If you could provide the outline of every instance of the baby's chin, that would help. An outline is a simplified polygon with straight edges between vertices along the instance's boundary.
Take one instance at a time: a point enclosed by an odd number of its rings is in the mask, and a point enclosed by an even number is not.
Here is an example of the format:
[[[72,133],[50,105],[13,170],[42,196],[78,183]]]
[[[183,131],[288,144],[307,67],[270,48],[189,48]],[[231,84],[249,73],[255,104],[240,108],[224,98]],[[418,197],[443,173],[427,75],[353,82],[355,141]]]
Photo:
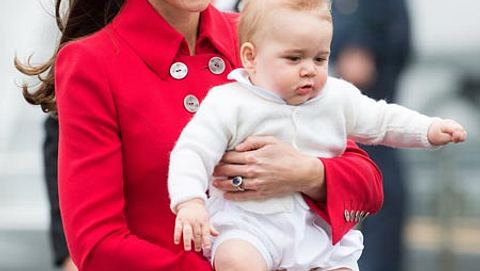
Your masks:
[[[284,98],[285,101],[290,105],[298,105],[302,104],[311,99],[315,98],[319,93],[319,91],[315,90],[315,89],[311,87],[309,88],[297,88],[295,91],[295,95],[286,99]]]
[[[296,95],[287,99],[283,99],[285,100],[287,104],[292,105],[300,105],[315,97],[316,95],[315,96],[309,95]]]

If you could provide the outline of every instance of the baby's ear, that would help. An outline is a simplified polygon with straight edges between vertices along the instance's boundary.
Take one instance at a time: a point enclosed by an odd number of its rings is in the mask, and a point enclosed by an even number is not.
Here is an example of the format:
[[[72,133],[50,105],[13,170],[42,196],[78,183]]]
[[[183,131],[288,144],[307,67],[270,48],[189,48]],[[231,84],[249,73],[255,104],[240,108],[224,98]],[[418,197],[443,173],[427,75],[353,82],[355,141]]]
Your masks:
[[[241,45],[240,51],[240,55],[243,67],[250,73],[254,73],[255,71],[255,64],[256,50],[254,45],[250,42],[246,42]]]

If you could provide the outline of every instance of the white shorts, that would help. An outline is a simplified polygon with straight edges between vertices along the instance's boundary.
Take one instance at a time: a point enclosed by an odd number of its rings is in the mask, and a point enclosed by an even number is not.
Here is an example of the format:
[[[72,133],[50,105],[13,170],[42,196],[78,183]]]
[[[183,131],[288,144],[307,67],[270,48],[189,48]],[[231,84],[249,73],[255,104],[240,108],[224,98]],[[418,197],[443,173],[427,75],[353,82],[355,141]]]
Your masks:
[[[284,269],[291,271],[303,271],[318,268],[322,270],[330,270],[340,268],[347,268],[357,271],[359,267],[357,263],[363,248],[363,236],[358,230],[351,230],[333,247],[330,236],[330,227],[323,219],[306,209],[296,202],[293,212],[286,212],[264,215],[246,211],[233,203],[220,198],[215,197],[209,199],[207,205],[210,215],[210,223],[220,232],[219,236],[213,239],[212,251],[208,255],[212,264],[217,247],[223,242],[230,239],[240,239],[251,243],[263,256],[269,270]]]

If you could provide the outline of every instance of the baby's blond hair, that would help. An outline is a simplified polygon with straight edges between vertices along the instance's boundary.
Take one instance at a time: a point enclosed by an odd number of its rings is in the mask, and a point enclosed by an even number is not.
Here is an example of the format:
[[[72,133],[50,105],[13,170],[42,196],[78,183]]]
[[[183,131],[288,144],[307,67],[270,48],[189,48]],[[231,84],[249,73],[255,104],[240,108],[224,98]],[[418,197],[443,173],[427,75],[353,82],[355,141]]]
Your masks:
[[[238,26],[239,40],[240,44],[247,42],[254,42],[257,33],[267,17],[272,11],[284,8],[297,11],[307,11],[317,13],[326,19],[331,21],[331,0],[243,0],[244,5],[240,15],[240,20]]]

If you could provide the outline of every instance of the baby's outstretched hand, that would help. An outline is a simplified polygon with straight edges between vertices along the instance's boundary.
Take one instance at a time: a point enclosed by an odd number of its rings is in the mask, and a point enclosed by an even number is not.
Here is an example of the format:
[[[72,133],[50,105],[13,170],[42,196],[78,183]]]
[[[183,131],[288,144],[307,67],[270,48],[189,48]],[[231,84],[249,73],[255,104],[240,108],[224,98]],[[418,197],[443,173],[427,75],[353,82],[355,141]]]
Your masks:
[[[177,206],[177,214],[174,232],[174,244],[180,244],[181,237],[183,236],[184,249],[187,251],[191,251],[191,242],[194,242],[195,251],[199,251],[202,249],[210,249],[211,245],[210,235],[216,236],[218,233],[214,228],[209,225],[208,216],[208,212],[202,199],[193,199],[182,203]]]
[[[465,141],[467,137],[467,133],[463,127],[460,124],[453,120],[445,119],[447,120],[437,120],[433,121],[429,128],[428,133],[428,139],[431,144],[435,146],[444,145],[450,143],[450,142],[457,143]]]

